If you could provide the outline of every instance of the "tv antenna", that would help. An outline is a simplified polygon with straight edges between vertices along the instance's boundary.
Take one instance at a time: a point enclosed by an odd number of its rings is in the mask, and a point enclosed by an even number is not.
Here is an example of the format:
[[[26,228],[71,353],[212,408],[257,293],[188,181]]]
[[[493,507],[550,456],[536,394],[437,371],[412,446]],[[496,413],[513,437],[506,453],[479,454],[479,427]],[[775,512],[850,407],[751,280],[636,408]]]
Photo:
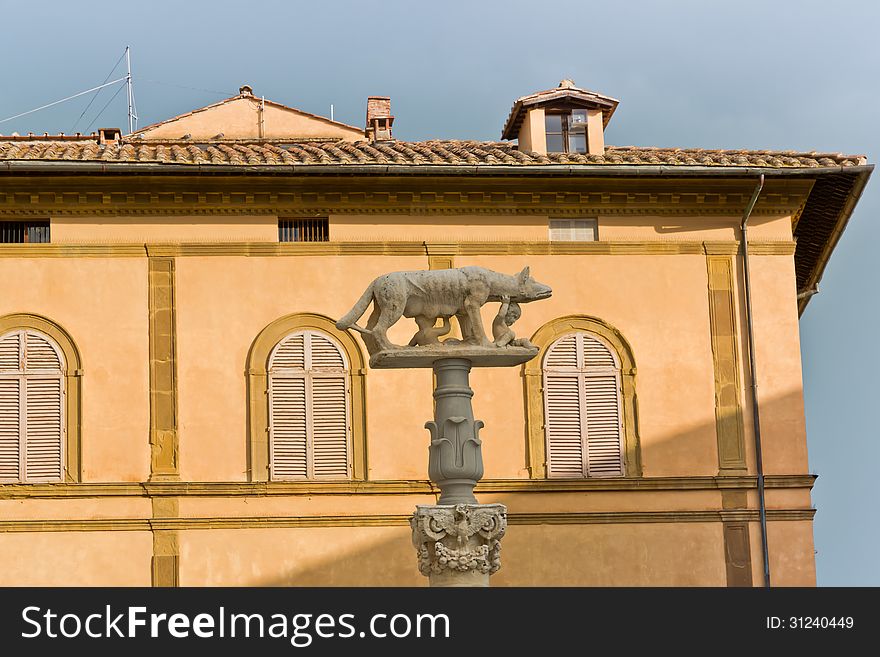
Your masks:
[[[125,54],[127,70],[127,74],[125,79],[127,87],[128,97],[128,112],[129,134],[131,134],[137,126],[137,116],[134,101],[133,85],[131,69],[130,46],[126,46]]]
[[[131,69],[130,46],[126,46],[125,50],[102,84],[66,97],[18,114],[0,119],[0,124],[55,106],[93,92],[94,95],[73,126],[72,131],[87,112],[92,105],[102,89],[123,83],[127,89],[128,95],[128,111],[129,133],[133,132],[137,127],[138,119],[133,87],[133,79]],[[116,70],[123,58],[126,60],[126,75],[111,81],[110,78]],[[117,91],[104,106],[92,122],[96,122],[122,89],[121,85]]]

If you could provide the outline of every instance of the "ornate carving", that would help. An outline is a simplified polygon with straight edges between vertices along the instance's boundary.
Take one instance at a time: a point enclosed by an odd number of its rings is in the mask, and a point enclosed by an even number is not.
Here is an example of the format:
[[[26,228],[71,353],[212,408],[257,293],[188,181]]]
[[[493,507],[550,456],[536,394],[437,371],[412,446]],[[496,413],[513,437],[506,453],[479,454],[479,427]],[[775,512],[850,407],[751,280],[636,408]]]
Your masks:
[[[352,309],[335,324],[339,330],[351,329],[361,332],[372,357],[381,352],[389,352],[406,349],[393,344],[387,338],[387,330],[403,316],[415,318],[419,329],[410,342],[410,347],[455,347],[460,345],[473,347],[502,348],[512,342],[512,337],[503,344],[491,343],[486,336],[479,309],[488,301],[506,301],[505,315],[508,320],[515,314],[511,308],[519,309],[518,304],[548,298],[552,293],[551,288],[530,278],[528,266],[515,276],[502,274],[480,267],[464,267],[458,269],[394,272],[379,277],[373,281]],[[448,339],[440,344],[439,337],[447,333],[449,320],[453,316],[457,317],[462,336],[461,340]],[[355,323],[366,311],[371,302],[374,308],[364,329]],[[443,320],[443,328],[434,328],[438,318]],[[437,357],[456,357],[454,353],[441,353]],[[505,323],[503,328],[506,336],[510,326]]]
[[[523,347],[531,349],[535,348],[533,344],[526,338],[516,338],[515,334],[510,327],[521,315],[521,309],[518,303],[511,301],[510,296],[504,295],[502,301],[499,311],[493,323],[493,331],[494,345],[498,347],[504,347],[509,345]]]
[[[419,505],[410,521],[413,544],[417,551],[421,575],[429,576],[452,572],[491,575],[500,570],[500,540],[504,536],[507,525],[507,508],[501,504],[457,504],[453,505]]]
[[[437,482],[455,479],[471,479],[475,482],[483,476],[483,469],[479,431],[485,424],[481,421],[477,421],[461,416],[452,416],[446,418],[442,426],[431,420],[424,425],[431,435],[431,442],[429,448],[429,478]]]

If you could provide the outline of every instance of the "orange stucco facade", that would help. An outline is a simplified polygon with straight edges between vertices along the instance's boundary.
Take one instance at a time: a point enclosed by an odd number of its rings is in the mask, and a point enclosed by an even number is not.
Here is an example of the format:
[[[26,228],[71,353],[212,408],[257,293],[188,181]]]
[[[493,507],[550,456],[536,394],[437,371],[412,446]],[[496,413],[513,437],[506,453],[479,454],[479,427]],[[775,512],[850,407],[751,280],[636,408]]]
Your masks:
[[[244,159],[212,172],[210,163],[144,170],[82,168],[0,176],[0,221],[44,219],[52,224],[50,243],[0,244],[0,327],[26,316],[55,327],[78,353],[77,422],[63,482],[0,483],[0,585],[423,585],[407,522],[416,505],[436,503],[438,491],[427,479],[427,421],[432,414],[431,371],[371,369],[360,333],[348,333],[356,465],[350,479],[275,481],[266,472],[266,394],[257,384],[266,371],[264,337],[271,326],[326,327],[347,312],[372,280],[385,272],[476,265],[512,275],[529,265],[533,277],[553,288],[552,298],[526,306],[513,330],[545,349],[564,326],[600,325],[621,349],[625,476],[565,479],[548,477],[540,364],[472,371],[474,415],[481,420],[485,476],[476,491],[479,502],[507,504],[510,521],[495,585],[761,586],[764,580],[741,222],[757,176],[627,170],[572,172],[445,170],[358,171],[283,169],[281,158],[266,175]],[[751,309],[766,484],[767,541],[774,586],[814,586],[811,487],[803,408],[795,234],[816,177],[769,177],[750,216]],[[130,144],[167,141],[167,153],[195,152],[187,140],[210,140],[204,158],[247,151],[228,140],[291,138],[308,145],[329,138],[333,155],[357,148],[392,165],[390,143],[358,146],[356,129],[260,100],[249,93],[145,129]],[[279,243],[279,221],[327,218],[327,241]],[[550,242],[548,225],[554,218],[587,218],[596,222],[597,240]],[[548,165],[540,106],[522,122],[520,147]],[[406,344],[416,327],[405,319],[388,333],[393,343]],[[482,320],[490,327],[496,308],[485,306]],[[591,108],[595,130],[603,114]],[[281,157],[282,145],[264,146]]]
[[[83,364],[81,471],[78,483],[0,486],[1,550],[17,567],[3,569],[3,584],[142,584],[150,580],[152,496],[136,483],[150,481],[150,408],[148,274],[149,245],[140,256],[114,254],[111,248],[147,242],[183,254],[174,256],[176,379],[180,485],[167,493],[179,507],[167,524],[179,533],[179,584],[249,585],[254,584],[422,585],[403,520],[415,505],[436,499],[425,480],[431,376],[428,370],[369,370],[366,375],[367,490],[336,492],[317,483],[304,490],[258,489],[248,479],[248,420],[246,362],[254,338],[272,321],[295,312],[340,317],[374,277],[392,270],[428,269],[432,239],[455,237],[436,248],[452,252],[469,243],[468,255],[452,254],[455,266],[477,265],[512,274],[528,264],[536,278],[553,286],[554,297],[527,309],[516,330],[527,337],[556,318],[581,314],[601,318],[627,338],[636,359],[641,478],[658,489],[601,479],[595,489],[565,481],[568,490],[546,490],[547,480],[529,468],[522,368],[474,370],[475,412],[484,422],[485,485],[479,501],[507,503],[512,520],[496,585],[723,585],[727,582],[723,529],[728,489],[719,473],[707,254],[677,247],[717,243],[736,266],[736,219],[684,219],[671,236],[659,229],[670,217],[599,221],[600,240],[576,255],[492,254],[501,243],[510,250],[547,240],[547,215],[425,217],[402,214],[378,219],[356,214],[330,215],[331,236],[338,232],[366,253],[330,254],[321,243],[296,253],[246,255],[246,244],[271,243],[277,235],[275,215],[220,217],[203,214],[189,217],[59,217],[54,225],[58,244],[33,255],[7,247],[0,264],[7,291],[0,300],[0,315],[31,311],[63,326],[79,347]],[[766,472],[780,476],[768,495],[777,584],[813,585],[814,575],[801,379],[789,214],[760,215],[754,234],[766,254],[752,256],[757,356],[766,375],[761,382]],[[749,397],[741,388],[748,470],[731,479],[731,490],[749,493],[755,458],[748,423]],[[752,565],[760,562],[757,522],[749,520]],[[105,255],[62,251],[66,244],[105,248]],[[106,568],[108,543],[127,566]],[[413,329],[400,324],[390,337],[405,344]],[[420,236],[423,254],[406,254],[408,242]],[[66,563],[47,569],[63,545]],[[744,496],[743,509],[754,512],[754,495]],[[740,279],[733,292],[741,313]],[[599,252],[604,236],[615,249]],[[205,484],[196,494],[185,482]]]

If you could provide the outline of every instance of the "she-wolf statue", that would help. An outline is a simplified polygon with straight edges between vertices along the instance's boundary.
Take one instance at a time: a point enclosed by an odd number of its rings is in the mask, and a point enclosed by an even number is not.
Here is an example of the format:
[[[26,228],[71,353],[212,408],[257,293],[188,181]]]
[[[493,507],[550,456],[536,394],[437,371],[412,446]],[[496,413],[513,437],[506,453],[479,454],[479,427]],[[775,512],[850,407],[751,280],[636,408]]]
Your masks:
[[[393,272],[376,278],[368,287],[352,309],[335,324],[341,331],[351,328],[361,332],[371,353],[398,348],[387,339],[387,330],[403,316],[414,318],[419,329],[410,344],[438,344],[437,336],[448,331],[448,319],[453,316],[458,318],[464,344],[490,347],[494,344],[486,337],[479,309],[488,301],[500,301],[507,299],[513,303],[525,303],[551,297],[551,288],[530,278],[528,266],[516,275],[501,274],[482,267],[470,266],[455,269]],[[372,301],[373,310],[364,329],[356,324]],[[438,317],[444,320],[444,330],[433,329]]]

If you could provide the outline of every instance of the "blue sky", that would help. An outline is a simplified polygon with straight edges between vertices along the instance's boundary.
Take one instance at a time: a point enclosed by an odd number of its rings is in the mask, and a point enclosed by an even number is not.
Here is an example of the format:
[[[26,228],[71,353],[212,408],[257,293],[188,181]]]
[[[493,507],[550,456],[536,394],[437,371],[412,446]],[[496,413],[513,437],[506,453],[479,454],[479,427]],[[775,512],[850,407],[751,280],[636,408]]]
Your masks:
[[[127,45],[132,46],[135,93],[142,126],[235,94],[242,83],[252,84],[256,94],[326,116],[332,103],[338,120],[361,126],[367,95],[392,96],[396,136],[403,139],[450,138],[497,139],[512,101],[520,95],[555,85],[563,77],[622,100],[606,135],[606,143],[622,145],[811,150],[867,154],[873,163],[880,140],[877,124],[880,95],[879,4],[865,1],[707,2],[674,0],[619,3],[595,2],[447,1],[440,3],[387,0],[383,2],[205,1],[132,3],[85,0],[67,3],[38,0],[0,0],[0,15],[7,27],[0,48],[0,120],[99,84]],[[820,476],[813,494],[819,583],[823,585],[880,585],[880,524],[871,491],[880,457],[880,431],[873,413],[880,391],[878,272],[869,253],[880,237],[878,180],[871,181],[801,322],[810,466]],[[71,132],[89,99],[85,97],[0,126],[0,132]],[[106,106],[115,88],[94,101],[76,129],[127,125],[124,91]]]

